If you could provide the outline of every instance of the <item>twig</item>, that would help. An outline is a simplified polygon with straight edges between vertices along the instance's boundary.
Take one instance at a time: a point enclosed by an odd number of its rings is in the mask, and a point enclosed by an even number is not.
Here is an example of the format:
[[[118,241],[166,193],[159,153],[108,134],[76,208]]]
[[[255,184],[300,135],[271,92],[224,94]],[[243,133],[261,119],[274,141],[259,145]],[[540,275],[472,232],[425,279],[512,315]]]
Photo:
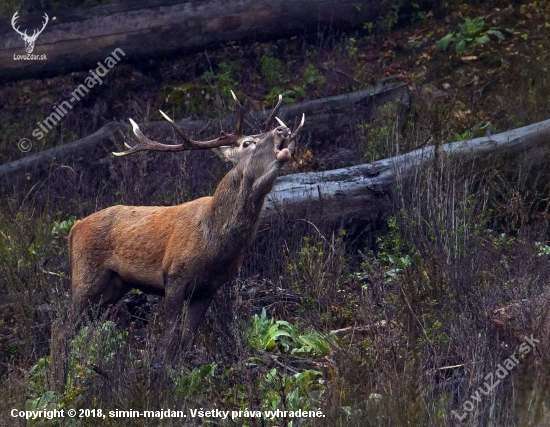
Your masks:
[[[295,221],[302,221],[307,223],[313,227],[315,228],[315,229],[326,243],[333,249],[334,249],[334,245],[329,242],[321,232],[317,226],[313,223],[305,219],[298,219]]]
[[[383,84],[394,80],[397,80],[403,77],[400,75],[390,75],[392,76],[385,77],[381,79],[378,80],[379,84]]]
[[[294,373],[294,374],[298,374],[301,373],[297,370],[293,368],[278,361],[279,357],[279,356],[272,354],[267,353],[266,351],[260,350],[259,353],[266,357],[267,357],[273,361],[273,362],[287,370]]]
[[[463,367],[466,365],[462,364],[457,364],[459,365],[446,366],[437,368],[438,370],[442,370],[453,369]]]
[[[376,323],[372,325],[358,326],[352,326],[340,329],[333,330],[328,333],[339,337],[346,335],[350,333],[358,333],[360,334],[372,332],[376,327],[385,327],[388,323],[384,320],[380,320],[382,321]]]
[[[94,366],[93,364],[88,366],[92,371],[105,378],[110,381],[111,381],[111,377],[105,372],[101,369],[95,365]]]
[[[45,275],[46,274],[62,278],[66,277],[63,274],[57,273],[50,271],[46,271],[48,270],[41,269],[41,273],[42,271]]]

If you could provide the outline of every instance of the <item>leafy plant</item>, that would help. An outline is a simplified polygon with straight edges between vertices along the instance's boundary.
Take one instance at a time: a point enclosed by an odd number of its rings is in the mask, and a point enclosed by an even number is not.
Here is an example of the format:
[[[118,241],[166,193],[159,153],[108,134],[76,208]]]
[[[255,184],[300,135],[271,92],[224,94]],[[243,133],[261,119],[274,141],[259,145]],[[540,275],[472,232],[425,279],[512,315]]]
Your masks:
[[[205,364],[193,369],[188,375],[176,376],[173,371],[172,376],[176,389],[183,393],[186,398],[205,393],[208,387],[212,382],[215,377],[216,369],[218,365],[217,363],[213,363],[209,364]]]
[[[438,41],[436,45],[438,49],[443,51],[447,50],[451,43],[455,43],[455,52],[459,55],[472,50],[479,45],[483,45],[491,40],[490,36],[493,36],[500,40],[504,39],[502,32],[495,28],[490,28],[485,31],[485,22],[482,17],[470,18],[469,17],[465,19],[464,23],[460,24],[458,32],[449,33]]]
[[[72,215],[69,219],[61,221],[55,221],[52,228],[52,235],[68,234],[70,230],[75,223],[76,221],[76,217]]]
[[[386,34],[390,32],[394,27],[397,23],[399,19],[399,15],[403,4],[403,0],[383,0],[380,4],[381,10],[379,11],[379,15],[376,21],[376,30]]]
[[[162,91],[159,91],[158,100],[159,103],[172,111],[174,115],[179,114],[195,114],[206,115],[211,114],[214,109],[215,89],[209,85],[193,83],[184,83],[177,85],[168,85],[164,87]],[[230,84],[229,80],[221,84]],[[224,79],[229,77],[225,75]]]
[[[55,409],[58,407],[55,392],[48,390],[41,395],[37,397],[28,399],[25,406],[25,411],[47,411]],[[28,425],[33,425],[51,427],[56,427],[61,425],[60,419],[44,419],[40,417],[35,418],[37,419],[29,419],[27,426]]]
[[[306,334],[300,334],[297,325],[292,325],[287,321],[268,318],[264,307],[260,316],[254,314],[253,321],[253,327],[251,337],[251,343],[254,348],[275,352],[277,351],[300,355],[325,355],[329,353],[330,349],[330,344],[328,340],[320,334],[314,331]]]
[[[414,37],[410,37],[408,40],[407,44],[414,50],[420,49],[421,45],[421,43]]]
[[[373,31],[374,29],[374,23],[372,22],[367,22],[363,24],[363,29],[367,31],[370,35]]]
[[[128,335],[128,331],[118,332],[114,321],[106,321],[98,328],[82,327],[71,343],[71,355],[69,361],[69,373],[65,391],[60,400],[61,405],[65,407],[73,406],[88,388],[87,384],[90,379],[95,376],[94,370],[112,361],[117,352],[126,342]]]
[[[28,382],[30,391],[30,397],[41,397],[47,388],[47,373],[49,362],[49,357],[44,358],[40,358],[36,364],[29,370],[28,378]]]
[[[218,66],[218,72],[209,71],[205,72],[202,76],[209,84],[215,84],[220,91],[224,94],[229,95],[231,90],[235,90],[238,85],[237,80],[233,77],[235,72],[238,71],[239,67],[237,63],[230,63],[223,61]]]
[[[378,257],[382,261],[397,264],[396,259],[405,256],[409,251],[407,243],[403,237],[396,217],[392,217],[388,219],[388,232],[385,236],[377,238],[377,243],[379,248]]]
[[[352,37],[350,37],[345,47],[345,48],[348,53],[349,57],[354,58],[356,57],[358,51],[357,44],[357,39]]]
[[[414,11],[413,12],[412,18],[413,22],[416,21],[423,21],[427,20],[429,16],[428,13],[424,12],[421,8],[420,4],[416,2],[413,2],[412,5]]]
[[[312,63],[304,69],[303,74],[303,80],[306,85],[313,86],[320,85],[325,83],[326,79]]]
[[[283,83],[284,79],[284,69],[283,65],[280,60],[269,56],[261,56],[260,63],[261,73],[268,86],[277,86]]]
[[[55,392],[48,389],[48,381],[49,357],[39,359],[37,363],[29,370],[28,379],[29,392],[27,398],[25,406],[25,410],[29,411],[52,410],[57,408],[57,398]],[[40,418],[29,420],[29,425],[44,425],[50,427],[56,427],[60,425],[60,420],[50,419],[45,420]]]
[[[546,243],[540,242],[535,242],[535,246],[538,250],[538,256],[541,257],[543,256],[550,255],[550,245],[549,247]]]
[[[459,132],[455,132],[453,136],[453,140],[456,141],[461,141],[470,140],[472,137],[472,135],[470,131],[468,130],[465,131],[461,133]]]
[[[301,83],[296,85],[289,89],[283,89],[278,86],[272,88],[272,89],[266,97],[266,102],[273,103],[278,99],[280,93],[285,101],[296,101],[304,98],[307,94],[307,90],[312,88],[314,89],[325,83],[326,79],[314,65],[310,63],[303,71]],[[275,78],[275,74],[269,71],[270,78]]]
[[[112,360],[118,349],[124,345],[128,336],[128,331],[118,332],[114,321],[107,321],[102,324],[100,328],[94,328],[90,330],[89,326],[83,327],[72,341],[72,348],[69,366],[68,388],[64,396],[64,400],[70,402],[75,399],[83,388],[78,385],[93,375],[93,368],[107,363]]]
[[[88,365],[93,365],[98,364],[111,358],[116,354],[117,349],[124,345],[128,336],[128,331],[118,332],[116,329],[116,324],[112,321],[107,321],[102,324],[100,328],[90,331],[88,325],[82,328],[72,342],[73,352],[73,358],[81,364]]]
[[[267,418],[273,419],[277,409],[281,409],[289,411],[295,411],[300,409],[306,411],[319,406],[320,399],[324,393],[325,387],[323,386],[322,373],[318,371],[309,369],[303,371],[292,376],[287,375],[278,371],[277,368],[272,368],[267,374],[263,380],[260,387],[264,396],[262,404],[264,410]],[[295,420],[290,420],[287,425],[290,427],[294,426]],[[271,418],[268,411],[273,411]]]

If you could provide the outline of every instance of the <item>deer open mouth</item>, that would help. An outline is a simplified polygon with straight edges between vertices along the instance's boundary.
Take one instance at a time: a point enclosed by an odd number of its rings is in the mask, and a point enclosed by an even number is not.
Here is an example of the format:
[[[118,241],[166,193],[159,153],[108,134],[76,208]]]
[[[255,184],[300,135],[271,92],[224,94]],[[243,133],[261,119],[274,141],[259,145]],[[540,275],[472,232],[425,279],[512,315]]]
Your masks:
[[[290,139],[291,138],[287,137],[283,139],[277,147],[277,151],[281,151],[285,148],[288,148],[290,140]]]

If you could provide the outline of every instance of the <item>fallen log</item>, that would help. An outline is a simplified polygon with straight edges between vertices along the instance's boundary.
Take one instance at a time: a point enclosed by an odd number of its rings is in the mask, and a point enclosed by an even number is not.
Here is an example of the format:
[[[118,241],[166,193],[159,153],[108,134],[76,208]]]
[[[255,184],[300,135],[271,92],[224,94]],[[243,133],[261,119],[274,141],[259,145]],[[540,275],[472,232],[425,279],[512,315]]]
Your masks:
[[[265,202],[261,218],[261,227],[267,227],[282,215],[308,219],[314,222],[321,222],[344,218],[372,219],[391,212],[393,200],[392,195],[398,182],[404,182],[411,174],[429,162],[433,162],[437,152],[441,157],[445,154],[461,160],[479,164],[480,169],[487,167],[492,159],[503,156],[513,159],[516,165],[525,164],[537,171],[540,164],[548,164],[548,157],[550,153],[550,119],[517,129],[491,136],[450,143],[439,147],[439,151],[433,146],[413,151],[399,156],[351,167],[321,172],[294,174],[280,177]]]
[[[173,53],[180,55],[199,51],[233,41],[240,42],[275,39],[327,29],[334,31],[359,28],[366,22],[374,21],[379,12],[381,2],[376,0],[231,0],[139,0],[91,7],[84,7],[48,12],[49,22],[37,40],[33,55],[46,55],[47,60],[15,60],[15,55],[25,54],[25,45],[6,18],[0,24],[0,80],[41,77],[94,67],[119,47],[126,54],[124,61],[132,61],[163,56]],[[32,28],[40,29],[44,19],[43,12],[20,17],[16,25],[32,34]]]
[[[305,137],[317,141],[327,140],[345,132],[353,132],[357,115],[367,120],[375,114],[378,107],[388,102],[400,101],[404,104],[408,103],[409,91],[405,84],[399,83],[390,85],[367,89],[347,94],[309,101],[281,108],[280,115],[284,118],[300,118],[303,112],[306,116],[308,125],[303,130]],[[121,148],[123,139],[130,134],[130,126],[124,123],[111,122],[104,126],[96,132],[82,139],[57,147],[34,154],[28,155],[19,160],[0,165],[0,183],[14,183],[17,177],[29,174],[26,179],[32,181],[48,168],[51,162],[69,166],[76,170],[88,167],[90,163],[109,156],[111,152]],[[177,123],[189,133],[203,133],[209,137],[217,132],[218,124],[207,120],[185,120]],[[160,140],[172,138],[172,128],[166,121],[149,123],[142,126],[142,130]],[[261,123],[270,111],[249,113],[244,120],[249,123]],[[227,129],[234,125],[234,117],[227,117],[220,122],[221,129]]]

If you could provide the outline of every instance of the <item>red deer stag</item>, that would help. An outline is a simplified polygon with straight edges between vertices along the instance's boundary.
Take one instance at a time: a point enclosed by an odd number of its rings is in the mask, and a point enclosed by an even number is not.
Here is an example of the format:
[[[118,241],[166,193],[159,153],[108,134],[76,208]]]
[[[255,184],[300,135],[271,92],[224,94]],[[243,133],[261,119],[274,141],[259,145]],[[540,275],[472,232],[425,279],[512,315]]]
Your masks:
[[[131,288],[165,296],[166,327],[170,358],[174,356],[179,344],[188,345],[196,331],[217,290],[235,277],[243,257],[243,251],[254,239],[265,197],[270,192],[282,166],[292,158],[296,136],[303,125],[305,116],[294,133],[276,116],[282,101],[282,96],[267,120],[261,134],[245,136],[242,132],[244,113],[242,106],[232,92],[237,105],[238,117],[234,132],[230,135],[222,131],[219,138],[207,141],[195,141],[188,136],[165,114],[160,111],[184,142],[178,145],[167,145],[150,140],[140,130],[137,124],[130,119],[138,144],[132,147],[125,143],[128,150],[114,155],[123,156],[142,151],[177,151],[215,148],[219,156],[235,165],[220,182],[213,196],[201,198],[171,207],[151,207],[115,206],[97,212],[77,222],[69,234],[69,249],[72,276],[70,317],[71,323],[92,304],[116,304]],[[184,305],[186,309],[182,332],[179,327]],[[277,119],[279,126],[270,131],[273,119]]]

